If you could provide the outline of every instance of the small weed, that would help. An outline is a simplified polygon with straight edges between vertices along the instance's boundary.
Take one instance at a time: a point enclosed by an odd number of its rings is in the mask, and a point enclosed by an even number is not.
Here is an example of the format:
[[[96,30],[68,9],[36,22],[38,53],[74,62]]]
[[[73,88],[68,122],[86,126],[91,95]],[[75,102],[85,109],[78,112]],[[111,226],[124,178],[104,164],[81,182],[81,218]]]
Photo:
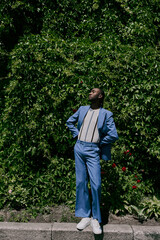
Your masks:
[[[4,220],[4,216],[2,215],[0,215],[0,222],[3,222]]]

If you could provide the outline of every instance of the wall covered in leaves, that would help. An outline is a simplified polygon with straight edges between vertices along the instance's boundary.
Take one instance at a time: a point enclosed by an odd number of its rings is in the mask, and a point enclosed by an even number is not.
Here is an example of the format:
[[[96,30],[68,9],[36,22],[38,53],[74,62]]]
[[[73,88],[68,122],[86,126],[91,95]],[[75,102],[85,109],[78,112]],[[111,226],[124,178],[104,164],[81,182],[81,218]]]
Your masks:
[[[136,168],[144,171],[144,179],[150,179],[155,189],[158,190],[160,159],[160,137],[159,133],[160,105],[159,97],[160,91],[160,5],[158,0],[141,1],[117,0],[102,1],[96,0],[62,0],[10,1],[2,0],[0,4],[0,75],[1,97],[0,102],[1,106],[0,137],[0,195],[3,199],[0,204],[0,208],[8,204],[14,207],[28,206],[34,198],[35,204],[50,204],[65,202],[75,194],[74,183],[74,164],[73,149],[74,141],[65,125],[66,120],[77,110],[79,106],[88,104],[87,100],[90,89],[97,86],[103,88],[106,94],[104,108],[113,112],[116,125],[120,140],[113,146],[113,159],[118,161],[121,150],[125,147],[130,149],[134,154],[134,164]],[[6,194],[11,188],[16,195],[11,196]],[[39,192],[43,192],[40,199]]]

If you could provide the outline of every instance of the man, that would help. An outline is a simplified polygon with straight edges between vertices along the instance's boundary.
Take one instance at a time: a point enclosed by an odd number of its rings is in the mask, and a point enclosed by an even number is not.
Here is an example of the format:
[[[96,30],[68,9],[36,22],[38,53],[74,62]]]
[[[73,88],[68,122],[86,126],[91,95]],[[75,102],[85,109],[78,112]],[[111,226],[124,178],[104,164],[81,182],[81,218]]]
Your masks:
[[[107,160],[111,159],[111,143],[115,142],[118,138],[118,136],[112,115],[113,115],[111,111],[106,110],[102,107],[104,98],[104,91],[99,88],[93,88],[89,94],[90,106],[81,106],[76,113],[69,118],[66,123],[74,138],[77,138],[77,141],[74,147],[75,163],[76,175],[76,201],[75,216],[83,218],[77,225],[77,230],[82,230],[90,224],[91,224],[94,234],[101,234],[102,230],[100,225],[101,221],[100,203],[101,191],[101,175],[100,158]],[[92,197],[92,208],[90,204],[88,186],[88,181],[90,180],[91,189]],[[75,125],[76,123],[78,123],[76,128]]]

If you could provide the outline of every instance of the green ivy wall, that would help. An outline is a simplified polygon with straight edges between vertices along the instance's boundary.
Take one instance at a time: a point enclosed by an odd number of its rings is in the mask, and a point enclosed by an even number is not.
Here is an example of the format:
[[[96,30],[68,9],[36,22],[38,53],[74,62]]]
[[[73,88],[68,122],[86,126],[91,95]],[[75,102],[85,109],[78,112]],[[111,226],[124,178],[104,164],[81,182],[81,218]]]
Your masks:
[[[0,147],[0,193],[1,199],[0,206],[25,207],[32,203],[42,205],[66,202],[74,197],[75,191],[74,161],[73,150],[74,141],[65,125],[66,120],[79,106],[88,104],[88,94],[90,89],[97,86],[103,88],[106,94],[104,108],[113,112],[116,125],[120,140],[113,147],[113,159],[118,162],[121,150],[125,147],[131,151],[134,156],[134,164],[136,168],[144,170],[144,179],[152,182],[154,189],[159,190],[160,144],[159,126],[160,112],[160,47],[160,5],[158,0],[141,1],[117,0],[102,1],[96,0],[79,1],[75,0],[51,1],[8,1],[2,0],[0,4],[0,17],[1,21],[0,28],[0,75],[1,96]],[[12,189],[15,194],[8,195],[8,189]]]

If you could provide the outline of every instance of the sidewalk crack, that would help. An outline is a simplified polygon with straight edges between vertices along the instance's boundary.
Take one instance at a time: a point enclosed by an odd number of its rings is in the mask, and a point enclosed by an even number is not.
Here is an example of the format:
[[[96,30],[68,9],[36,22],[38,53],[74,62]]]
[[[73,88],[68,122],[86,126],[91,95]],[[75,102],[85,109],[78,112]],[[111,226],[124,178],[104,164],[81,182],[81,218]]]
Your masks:
[[[52,231],[54,223],[51,223],[51,240],[52,240]]]
[[[134,240],[134,231],[132,225],[130,225],[130,226],[132,230],[132,240]]]

